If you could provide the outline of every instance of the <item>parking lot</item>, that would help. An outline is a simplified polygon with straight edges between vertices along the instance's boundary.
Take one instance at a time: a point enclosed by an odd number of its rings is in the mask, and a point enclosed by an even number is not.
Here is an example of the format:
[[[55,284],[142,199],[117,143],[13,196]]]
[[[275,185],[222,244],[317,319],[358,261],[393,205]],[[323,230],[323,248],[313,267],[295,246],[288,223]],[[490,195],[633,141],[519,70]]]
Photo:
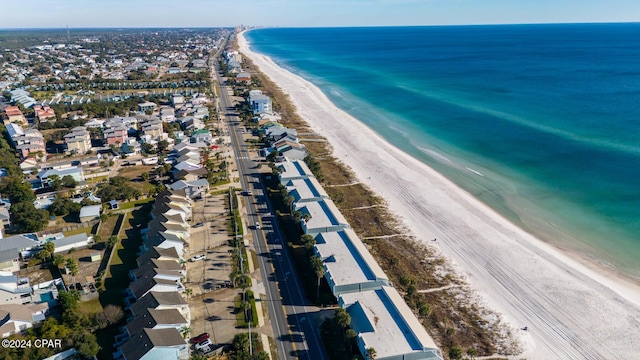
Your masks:
[[[230,344],[237,331],[234,310],[234,299],[239,290],[224,286],[230,283],[229,275],[231,271],[230,261],[232,248],[228,245],[229,236],[227,230],[228,211],[225,207],[225,195],[206,196],[203,200],[194,202],[191,237],[185,258],[189,259],[199,255],[204,255],[203,259],[187,262],[187,277],[184,285],[192,291],[188,300],[191,311],[191,335],[196,336],[204,332],[209,333],[213,344]]]

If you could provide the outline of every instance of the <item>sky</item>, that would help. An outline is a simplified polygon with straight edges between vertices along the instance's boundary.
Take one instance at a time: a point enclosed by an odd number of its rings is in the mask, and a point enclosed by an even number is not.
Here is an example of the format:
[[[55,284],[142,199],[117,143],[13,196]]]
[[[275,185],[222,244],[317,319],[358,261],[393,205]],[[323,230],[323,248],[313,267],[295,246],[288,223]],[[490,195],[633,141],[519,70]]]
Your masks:
[[[181,1],[171,0],[0,0],[1,19],[0,28],[49,28],[142,27],[227,27],[239,25],[295,27],[436,25],[593,22],[640,22],[640,0],[185,0]]]

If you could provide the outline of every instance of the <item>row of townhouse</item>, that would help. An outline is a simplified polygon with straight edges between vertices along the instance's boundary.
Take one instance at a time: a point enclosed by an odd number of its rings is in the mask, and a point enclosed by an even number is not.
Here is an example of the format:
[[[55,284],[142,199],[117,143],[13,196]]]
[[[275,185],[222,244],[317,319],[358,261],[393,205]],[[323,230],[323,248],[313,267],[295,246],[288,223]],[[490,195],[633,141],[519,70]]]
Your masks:
[[[441,351],[416,317],[357,235],[350,227],[348,223],[303,161],[285,161],[276,164],[279,172],[279,179],[294,199],[292,207],[302,213],[302,230],[315,238],[314,252],[322,261],[325,272],[324,276],[338,302],[351,316],[351,327],[357,334],[357,344],[364,359],[370,359],[368,349],[375,348],[376,359],[382,360],[401,359],[428,359],[439,360],[443,359]]]
[[[184,256],[184,247],[188,244],[190,237],[190,227],[188,223],[192,216],[192,201],[183,190],[166,190],[157,197],[152,207],[151,218],[146,228],[141,231],[143,242],[137,260],[137,268],[130,271],[131,283],[127,291],[125,302],[128,313],[126,325],[120,328],[120,333],[115,338],[113,359],[133,360],[148,359],[188,359],[189,355],[188,346],[185,337],[189,330],[191,319],[189,306],[182,296],[185,288],[182,282],[186,275]]]
[[[23,130],[22,127],[14,123],[10,123],[5,126],[10,137],[12,144],[15,148],[22,159],[29,157],[33,157],[37,159],[45,159],[47,154],[46,150],[44,137],[40,131],[31,128]]]

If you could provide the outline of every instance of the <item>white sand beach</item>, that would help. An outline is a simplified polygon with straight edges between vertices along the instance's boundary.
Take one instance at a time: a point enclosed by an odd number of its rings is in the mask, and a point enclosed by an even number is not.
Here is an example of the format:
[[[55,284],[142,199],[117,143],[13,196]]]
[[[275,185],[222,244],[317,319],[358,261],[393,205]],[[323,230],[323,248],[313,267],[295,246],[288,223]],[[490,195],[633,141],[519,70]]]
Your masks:
[[[521,337],[524,353],[516,358],[539,359],[640,359],[640,292],[635,285],[625,283],[595,266],[589,267],[523,231],[424,164],[397,149],[366,126],[337,107],[316,87],[307,81],[277,66],[270,58],[250,51],[246,40],[241,34],[238,38],[241,52],[253,60],[255,64],[287,93],[301,115],[314,130],[326,137],[333,147],[335,156],[351,167],[359,179],[388,201],[391,211],[400,216],[416,237],[432,245],[431,239],[437,238],[437,248],[451,260],[485,302],[485,306],[498,312],[515,328],[527,326],[529,331],[514,331]]]

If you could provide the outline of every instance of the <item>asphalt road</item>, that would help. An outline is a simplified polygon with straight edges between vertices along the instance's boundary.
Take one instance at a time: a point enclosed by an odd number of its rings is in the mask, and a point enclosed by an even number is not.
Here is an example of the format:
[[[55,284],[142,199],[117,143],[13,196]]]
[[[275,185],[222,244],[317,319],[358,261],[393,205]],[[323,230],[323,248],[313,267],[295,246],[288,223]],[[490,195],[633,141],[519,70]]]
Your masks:
[[[249,227],[253,233],[254,245],[259,261],[259,265],[264,283],[268,308],[278,352],[280,359],[326,359],[327,355],[322,344],[319,331],[309,319],[308,314],[311,308],[301,289],[300,283],[288,252],[282,245],[283,236],[274,217],[274,212],[264,192],[264,186],[247,149],[240,133],[240,119],[232,108],[226,89],[222,84],[219,73],[215,71],[221,91],[220,98],[221,110],[224,114],[228,125],[242,188],[253,192],[252,197],[246,196],[247,204]],[[260,223],[260,230],[256,227],[255,223]]]

